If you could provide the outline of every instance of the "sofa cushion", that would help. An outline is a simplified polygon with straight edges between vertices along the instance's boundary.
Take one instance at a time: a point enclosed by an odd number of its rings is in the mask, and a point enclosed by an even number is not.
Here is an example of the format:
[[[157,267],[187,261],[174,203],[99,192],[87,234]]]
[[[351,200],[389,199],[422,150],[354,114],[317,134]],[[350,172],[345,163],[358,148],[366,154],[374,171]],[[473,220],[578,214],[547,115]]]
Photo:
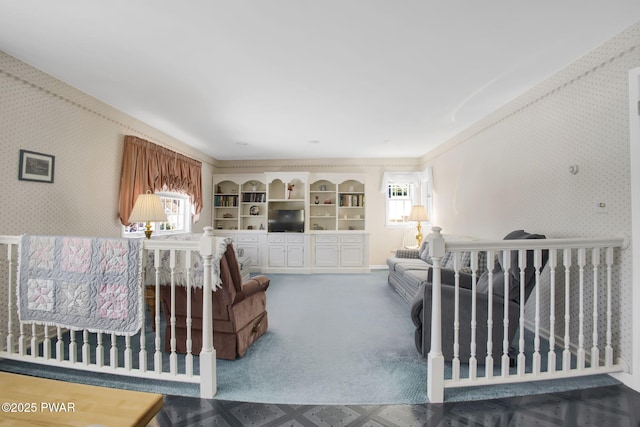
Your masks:
[[[428,282],[429,269],[425,270],[407,270],[403,276],[406,282],[414,286],[416,291],[423,283]]]
[[[429,270],[432,266],[420,260],[417,262],[407,262],[397,263],[395,267],[396,271],[402,274],[406,273],[407,271],[418,270]]]

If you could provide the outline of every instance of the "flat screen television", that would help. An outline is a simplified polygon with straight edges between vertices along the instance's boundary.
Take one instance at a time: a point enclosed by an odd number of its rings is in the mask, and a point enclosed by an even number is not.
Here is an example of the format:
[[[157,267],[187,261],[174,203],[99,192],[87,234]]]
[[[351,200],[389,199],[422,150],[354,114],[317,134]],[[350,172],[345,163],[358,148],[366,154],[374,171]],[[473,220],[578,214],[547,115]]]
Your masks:
[[[304,232],[304,210],[269,210],[268,215],[268,232]]]

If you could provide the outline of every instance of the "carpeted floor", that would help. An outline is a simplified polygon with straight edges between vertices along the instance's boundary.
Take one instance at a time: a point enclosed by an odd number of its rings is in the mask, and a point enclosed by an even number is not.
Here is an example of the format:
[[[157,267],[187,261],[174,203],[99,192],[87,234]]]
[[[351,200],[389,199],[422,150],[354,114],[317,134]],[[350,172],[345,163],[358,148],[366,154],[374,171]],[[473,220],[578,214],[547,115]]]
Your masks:
[[[426,360],[419,355],[413,344],[413,326],[409,316],[408,307],[386,282],[386,274],[378,272],[364,275],[271,275],[271,285],[268,292],[269,332],[255,343],[241,360],[218,362],[218,398],[226,400],[238,400],[271,403],[362,404],[426,403]]]

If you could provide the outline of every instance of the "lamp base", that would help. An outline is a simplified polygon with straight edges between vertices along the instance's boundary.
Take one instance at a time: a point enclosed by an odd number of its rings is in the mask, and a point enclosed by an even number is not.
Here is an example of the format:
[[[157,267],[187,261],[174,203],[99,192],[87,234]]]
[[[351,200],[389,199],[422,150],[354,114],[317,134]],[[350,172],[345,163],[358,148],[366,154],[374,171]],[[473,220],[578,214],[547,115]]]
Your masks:
[[[150,239],[151,235],[152,235],[153,231],[151,228],[151,223],[149,222],[146,223],[146,228],[144,232],[147,239]]]
[[[418,220],[416,228],[417,228],[417,232],[415,236],[417,243],[418,248],[422,247],[421,246],[421,243],[423,239],[423,235],[421,231],[421,225],[419,220]]]

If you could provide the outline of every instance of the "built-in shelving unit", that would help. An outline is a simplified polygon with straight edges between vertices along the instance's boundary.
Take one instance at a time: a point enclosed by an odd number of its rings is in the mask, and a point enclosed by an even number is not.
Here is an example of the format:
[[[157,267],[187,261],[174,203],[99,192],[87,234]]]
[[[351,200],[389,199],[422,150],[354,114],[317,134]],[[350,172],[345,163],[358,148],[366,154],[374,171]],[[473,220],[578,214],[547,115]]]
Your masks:
[[[364,179],[361,175],[299,172],[266,172],[262,174],[227,174],[214,176],[214,193],[213,222],[216,232],[233,239],[237,247],[251,256],[254,271],[271,272],[337,272],[344,271],[361,272],[368,271],[368,237],[365,226],[365,188]],[[284,222],[276,219],[290,214],[296,215],[301,228],[281,230],[275,228],[274,224]]]

